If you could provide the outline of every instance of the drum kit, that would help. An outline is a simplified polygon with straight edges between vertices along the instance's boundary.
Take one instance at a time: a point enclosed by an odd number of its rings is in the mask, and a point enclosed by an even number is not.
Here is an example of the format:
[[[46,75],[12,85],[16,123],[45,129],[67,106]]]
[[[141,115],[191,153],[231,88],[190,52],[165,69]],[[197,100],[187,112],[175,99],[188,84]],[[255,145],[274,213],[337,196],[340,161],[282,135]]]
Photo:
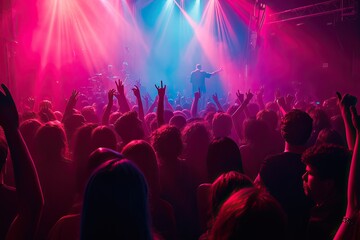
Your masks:
[[[125,88],[129,88],[128,87],[132,88],[134,85],[136,80],[134,78],[130,73],[127,68],[127,64],[125,61],[122,68],[118,71],[114,70],[112,65],[108,65],[107,70],[99,72],[94,74],[88,79],[89,83],[89,87],[91,88],[93,92],[104,93],[105,93],[110,89],[115,88],[115,81],[119,80],[120,79],[124,84]]]

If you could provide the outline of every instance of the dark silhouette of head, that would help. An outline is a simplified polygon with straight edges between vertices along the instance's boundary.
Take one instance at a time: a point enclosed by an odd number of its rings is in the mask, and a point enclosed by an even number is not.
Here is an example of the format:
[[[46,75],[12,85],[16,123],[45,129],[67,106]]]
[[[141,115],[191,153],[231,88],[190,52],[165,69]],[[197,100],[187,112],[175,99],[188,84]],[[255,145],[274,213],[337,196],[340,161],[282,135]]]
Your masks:
[[[95,107],[91,106],[86,106],[81,109],[81,114],[83,115],[87,122],[94,123],[99,123],[99,121],[96,111]]]
[[[174,160],[178,158],[182,151],[182,147],[183,147],[182,143],[181,134],[180,130],[173,126],[168,125],[164,125],[159,128],[153,132],[151,140],[153,146],[159,159],[161,165],[165,160]]]
[[[263,121],[268,125],[270,131],[271,130],[276,130],[278,126],[278,118],[277,113],[271,110],[262,110],[258,112],[257,115],[256,119],[258,120],[262,120]]]
[[[214,137],[226,137],[230,135],[231,133],[232,128],[233,124],[232,120],[231,115],[230,115],[226,113],[222,113],[218,112],[220,113],[215,113],[215,114],[212,121],[212,125],[213,133]]]
[[[316,144],[316,145],[323,144],[333,144],[343,146],[345,147],[346,145],[343,139],[339,133],[336,130],[328,128],[323,128],[319,133],[317,137]]]
[[[200,64],[196,64],[196,69],[198,70],[202,70],[202,65]]]
[[[86,121],[83,115],[79,114],[73,114],[63,120],[64,127],[69,144],[69,145],[72,149],[73,138],[74,134],[78,128],[79,128],[84,125]]]
[[[205,158],[206,156],[209,145],[211,137],[206,122],[197,120],[195,121],[187,124],[187,126],[182,131],[184,147],[184,154],[186,158],[199,155],[204,155]]]
[[[109,117],[109,122],[110,124],[114,124],[121,116],[122,115],[121,112],[116,111],[116,112],[111,113]]]
[[[266,143],[268,143],[269,137],[269,131],[268,127],[265,122],[261,120],[247,119],[246,119],[243,124],[244,125],[243,130],[244,128],[244,136],[246,143],[251,144],[258,146],[262,146]]]
[[[144,177],[134,164],[127,160],[121,160],[115,159],[110,160],[99,167],[93,174],[89,180],[86,189],[81,217],[81,239],[152,239],[149,220],[148,195],[146,182]]]
[[[231,171],[243,172],[241,156],[239,148],[235,142],[231,139],[227,137],[219,138],[213,140],[210,144],[208,149],[206,162],[209,181],[213,181],[222,174]]]
[[[74,134],[73,145],[73,154],[72,159],[75,165],[76,173],[77,184],[77,188],[78,192],[82,192],[88,179],[87,168],[89,156],[92,150],[91,145],[91,136],[92,130],[96,128],[98,124],[91,123],[87,123],[76,130]]]
[[[180,115],[176,115],[174,116],[170,119],[169,124],[176,127],[181,131],[186,125],[186,118],[184,116]]]
[[[99,126],[92,130],[91,137],[91,149],[94,150],[100,147],[108,148],[111,149],[116,150],[117,146],[117,141],[115,132],[109,127],[107,126],[101,125],[103,126]]]
[[[241,239],[247,240],[280,239],[285,239],[284,233],[285,235],[286,224],[285,215],[278,202],[269,194],[262,190],[255,188],[244,188],[230,196],[222,206],[214,223],[211,233],[210,240]]]
[[[321,130],[325,128],[330,128],[331,126],[331,122],[329,117],[325,111],[321,109],[317,108],[313,109],[315,110],[310,111],[310,116],[313,120],[313,130],[317,132],[317,133]]]
[[[330,193],[335,193],[342,197],[346,197],[346,187],[350,157],[349,151],[344,147],[336,145],[326,144],[316,145],[308,149],[303,153],[302,158],[303,163],[306,165],[307,172],[303,175],[304,191],[309,196],[316,202],[324,200],[330,196]]]
[[[64,157],[67,149],[67,142],[65,132],[62,127],[60,123],[56,121],[51,121],[53,122],[48,122],[44,125],[39,128],[36,133],[34,139],[34,146],[35,156],[38,156],[37,160],[41,160],[48,159],[50,160],[54,158],[57,159]]]
[[[139,140],[144,138],[144,131],[142,126],[142,122],[138,119],[137,113],[133,111],[131,111],[123,114],[115,123],[115,129],[121,138],[124,144],[126,144],[131,141],[134,140]]]
[[[33,155],[34,151],[34,140],[35,134],[39,128],[43,125],[41,122],[36,119],[28,119],[21,123],[19,129],[29,150]]]
[[[248,187],[253,187],[254,185],[251,179],[247,176],[236,171],[230,171],[222,174],[212,183],[211,188],[211,197],[212,215],[214,218],[217,216],[218,212],[222,205],[228,198],[231,194],[241,189]]]
[[[301,146],[301,145],[305,145],[309,138],[311,134],[312,130],[312,123],[313,121],[309,115],[305,112],[304,111],[295,109],[296,110],[292,110],[286,114],[282,120],[281,125],[281,134],[286,142],[292,145]]]
[[[158,165],[154,148],[150,144],[143,140],[134,140],[129,143],[123,148],[122,153],[124,157],[130,160],[135,163],[137,167],[141,170],[144,175],[149,186],[151,196],[152,195],[159,195],[159,174]]]

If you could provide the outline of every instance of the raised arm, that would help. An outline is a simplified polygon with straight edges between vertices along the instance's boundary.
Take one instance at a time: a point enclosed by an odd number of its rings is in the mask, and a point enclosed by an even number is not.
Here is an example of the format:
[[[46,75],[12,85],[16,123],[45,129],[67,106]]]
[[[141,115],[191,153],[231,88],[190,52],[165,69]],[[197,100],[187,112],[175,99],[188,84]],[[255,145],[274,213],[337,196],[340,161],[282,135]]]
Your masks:
[[[344,122],[346,134],[346,138],[349,150],[353,150],[356,136],[355,129],[353,125],[350,109],[351,106],[355,106],[357,102],[357,98],[351,95],[347,94],[346,93],[343,97],[339,92],[336,92],[341,113]]]
[[[5,93],[0,92],[0,125],[3,127],[5,135],[10,151],[13,167],[15,181],[16,191],[18,198],[18,213],[8,231],[6,239],[12,239],[16,240],[27,239],[33,239],[35,234],[44,202],[38,176],[34,164],[18,128],[19,128],[19,118],[16,106],[10,93],[6,86],[2,84],[2,87]]]
[[[111,110],[113,106],[113,98],[115,94],[116,90],[114,89],[112,89],[108,91],[108,103],[104,112],[102,119],[102,124],[104,125],[108,125],[109,123],[109,119],[111,112]]]
[[[240,115],[249,103],[253,96],[254,96],[253,93],[250,92],[250,90],[246,93],[246,97],[245,99],[232,115],[233,120],[237,120],[240,116]],[[236,93],[239,94],[239,91]]]
[[[210,73],[211,75],[215,75],[219,73],[224,69],[220,68],[219,69],[215,71]]]
[[[355,106],[351,106],[351,116],[354,128],[355,128],[355,141],[353,151],[352,159],[350,168],[348,181],[347,200],[347,207],[345,216],[342,223],[339,228],[334,239],[334,240],[338,240],[353,239],[354,234],[358,227],[358,224],[355,224],[358,222],[360,201],[359,197],[360,177],[360,117],[357,112]]]
[[[201,93],[199,88],[198,92],[195,92],[194,95],[194,99],[192,103],[191,110],[191,114],[193,118],[197,117],[198,109],[198,104],[200,97],[201,99]]]
[[[125,113],[131,110],[130,109],[127,99],[125,95],[125,91],[124,84],[120,79],[117,81],[115,81],[116,86],[118,94],[114,96],[118,97],[116,98],[118,99],[119,107],[120,112]]]
[[[257,103],[258,103],[260,110],[261,110],[265,109],[265,105],[263,99],[264,91],[264,87],[262,86],[256,94]]]
[[[72,115],[73,108],[74,109],[77,102],[79,92],[75,90],[73,90],[71,95],[68,101],[63,115],[62,122],[65,122],[63,121]]]
[[[160,87],[156,85],[155,86],[158,92],[158,100],[157,115],[157,119],[158,127],[163,126],[161,125],[165,124],[164,115],[164,101],[166,89],[166,85],[163,86],[163,82],[161,80],[161,84]]]
[[[220,103],[216,92],[212,97],[218,109],[218,111],[224,112],[224,111]]]
[[[144,110],[142,102],[141,95],[139,87],[135,85],[133,89],[132,87],[132,90],[137,100],[139,115],[139,119],[142,121],[144,121]]]

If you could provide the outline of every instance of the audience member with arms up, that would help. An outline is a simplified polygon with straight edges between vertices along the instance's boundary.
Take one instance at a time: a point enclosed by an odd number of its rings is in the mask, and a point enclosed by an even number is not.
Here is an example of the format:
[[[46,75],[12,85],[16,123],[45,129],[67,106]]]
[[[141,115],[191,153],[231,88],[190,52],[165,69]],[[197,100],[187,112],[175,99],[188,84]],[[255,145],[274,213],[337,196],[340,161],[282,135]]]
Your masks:
[[[19,116],[13,99],[7,87],[2,84],[2,87],[5,93],[0,92],[0,126],[4,129],[5,135],[10,151],[13,166],[15,181],[17,198],[18,210],[17,214],[8,231],[5,239],[12,239],[16,240],[27,239],[34,239],[41,212],[44,202],[40,185],[36,170],[34,164],[21,135],[19,129]],[[7,196],[0,196],[0,199],[4,199]],[[12,204],[17,204],[13,202]]]
[[[285,141],[285,149],[283,153],[277,154],[266,158],[255,181],[261,185],[265,186],[269,193],[280,203],[288,217],[289,239],[304,239],[302,235],[305,231],[307,223],[308,213],[311,207],[303,191],[302,176],[305,172],[305,166],[301,161],[301,155],[306,149],[305,145],[311,134],[312,130],[312,119],[307,113],[300,110],[292,110],[284,116],[281,125],[281,133]]]

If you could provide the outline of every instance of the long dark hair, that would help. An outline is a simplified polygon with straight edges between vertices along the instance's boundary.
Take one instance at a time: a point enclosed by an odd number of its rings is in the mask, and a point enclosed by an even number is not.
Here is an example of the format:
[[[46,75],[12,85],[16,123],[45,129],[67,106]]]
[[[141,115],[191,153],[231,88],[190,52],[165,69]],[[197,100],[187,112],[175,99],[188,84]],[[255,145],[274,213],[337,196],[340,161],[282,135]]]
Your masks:
[[[87,185],[85,194],[81,219],[81,239],[152,239],[150,227],[148,201],[148,194],[147,185],[144,177],[134,164],[127,160],[114,159],[110,160],[99,167],[92,175]]]

